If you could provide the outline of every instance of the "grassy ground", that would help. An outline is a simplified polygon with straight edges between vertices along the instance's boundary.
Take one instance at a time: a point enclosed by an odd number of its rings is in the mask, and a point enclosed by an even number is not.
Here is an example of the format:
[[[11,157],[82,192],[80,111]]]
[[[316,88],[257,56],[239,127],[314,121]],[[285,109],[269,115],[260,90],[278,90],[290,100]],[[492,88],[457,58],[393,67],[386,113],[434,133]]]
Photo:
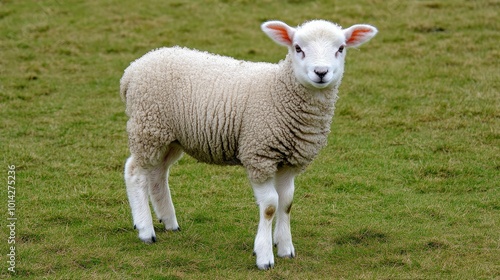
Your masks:
[[[0,0],[0,146],[2,179],[4,183],[0,277],[68,279],[212,279],[498,279],[500,275],[500,112],[499,47],[499,0],[359,1],[122,1],[16,1]],[[251,254],[257,223],[257,208],[243,169],[208,166],[185,156],[172,170],[171,185],[182,233],[158,232],[159,242],[150,246],[140,243],[134,231],[122,176],[123,164],[128,155],[124,108],[118,93],[119,79],[129,63],[155,47],[181,45],[250,60],[276,62],[285,56],[285,49],[274,44],[258,28],[262,20],[280,19],[294,25],[316,17],[338,22],[346,27],[361,22],[376,25],[381,33],[359,50],[350,50],[329,143],[311,167],[298,178],[292,221],[297,258],[290,260],[277,259],[277,268],[266,272],[257,271]],[[9,246],[7,173],[9,165],[16,166],[16,274],[8,273]]]

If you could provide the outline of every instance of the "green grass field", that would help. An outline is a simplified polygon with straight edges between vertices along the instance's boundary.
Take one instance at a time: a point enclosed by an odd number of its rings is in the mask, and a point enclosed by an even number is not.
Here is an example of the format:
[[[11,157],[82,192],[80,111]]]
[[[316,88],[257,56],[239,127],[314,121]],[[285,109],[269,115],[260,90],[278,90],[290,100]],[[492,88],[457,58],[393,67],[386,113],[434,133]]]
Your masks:
[[[0,0],[0,151],[3,188],[1,192],[0,278],[104,279],[500,279],[500,47],[500,1],[435,0],[285,1],[115,1],[24,1]],[[171,188],[182,232],[162,232],[157,222],[157,244],[141,244],[133,227],[122,174],[128,152],[124,106],[119,96],[119,79],[129,63],[152,49],[164,46],[181,45],[248,60],[276,62],[284,57],[287,49],[276,45],[259,30],[264,20],[280,19],[294,26],[314,17],[330,20],[347,27],[356,23],[369,23],[379,28],[379,35],[358,50],[349,50],[344,78],[329,141],[314,163],[297,180],[291,228],[298,257],[294,259],[276,259],[276,269],[258,272],[252,252],[259,214],[243,168],[204,165],[185,155],[171,171]],[[8,170],[15,164],[15,273],[9,272],[9,255]]]

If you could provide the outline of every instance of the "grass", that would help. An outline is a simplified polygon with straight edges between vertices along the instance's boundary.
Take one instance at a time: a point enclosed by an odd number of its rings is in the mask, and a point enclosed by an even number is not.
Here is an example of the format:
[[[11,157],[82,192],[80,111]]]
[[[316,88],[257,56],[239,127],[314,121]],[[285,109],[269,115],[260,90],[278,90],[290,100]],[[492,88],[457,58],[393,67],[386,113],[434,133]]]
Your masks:
[[[6,181],[8,165],[16,165],[16,274],[9,273],[2,258],[1,277],[68,279],[195,279],[200,277],[222,279],[489,279],[500,278],[500,100],[498,0],[360,1],[161,1],[8,1],[0,1],[0,148],[3,175]],[[341,23],[345,27],[362,21],[379,27],[379,35],[359,50],[350,50],[329,143],[305,173],[298,177],[292,222],[297,258],[290,260],[277,259],[277,268],[266,272],[256,271],[252,249],[257,223],[257,206],[242,168],[208,166],[186,156],[172,169],[171,184],[182,232],[173,234],[157,230],[159,242],[150,246],[140,243],[134,231],[122,176],[123,164],[128,155],[124,108],[118,93],[119,79],[129,63],[155,47],[181,45],[249,60],[277,62],[285,55],[285,49],[274,44],[258,29],[262,20],[280,19],[294,25],[313,18],[322,18]],[[8,254],[6,211],[2,223],[2,257]],[[7,188],[2,192],[7,210]]]

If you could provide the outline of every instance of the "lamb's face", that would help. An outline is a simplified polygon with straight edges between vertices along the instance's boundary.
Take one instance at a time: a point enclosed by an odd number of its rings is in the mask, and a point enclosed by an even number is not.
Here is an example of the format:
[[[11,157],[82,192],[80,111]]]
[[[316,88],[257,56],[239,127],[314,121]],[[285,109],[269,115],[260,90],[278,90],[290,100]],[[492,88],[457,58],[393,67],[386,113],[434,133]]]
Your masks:
[[[369,25],[355,25],[347,29],[343,29],[339,26],[330,22],[322,20],[315,20],[306,23],[296,28],[293,28],[280,21],[270,21],[263,24],[262,29],[267,35],[277,43],[288,47],[290,55],[292,59],[293,69],[295,76],[300,83],[305,86],[311,88],[323,89],[339,85],[344,71],[344,64],[347,47],[359,46],[373,37],[377,33],[377,29]]]
[[[344,65],[346,49],[346,41],[345,36],[340,27],[325,21],[314,21],[305,24],[297,29],[293,37],[292,45],[289,49],[295,76],[300,83],[305,86],[320,89],[329,87],[340,83],[344,70]]]

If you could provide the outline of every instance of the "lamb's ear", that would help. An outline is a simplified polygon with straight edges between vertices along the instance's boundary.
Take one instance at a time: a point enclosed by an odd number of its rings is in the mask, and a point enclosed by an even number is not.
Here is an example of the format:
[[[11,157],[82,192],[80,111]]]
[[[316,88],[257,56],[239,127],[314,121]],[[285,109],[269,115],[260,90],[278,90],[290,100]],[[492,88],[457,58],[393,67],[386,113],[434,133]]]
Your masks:
[[[357,24],[343,30],[344,33],[346,38],[346,46],[349,47],[356,47],[368,41],[376,35],[378,31],[376,28],[370,25],[361,24]]]
[[[280,21],[269,21],[261,24],[261,29],[272,39],[277,43],[291,48],[293,40],[293,37],[295,33],[295,29]]]

